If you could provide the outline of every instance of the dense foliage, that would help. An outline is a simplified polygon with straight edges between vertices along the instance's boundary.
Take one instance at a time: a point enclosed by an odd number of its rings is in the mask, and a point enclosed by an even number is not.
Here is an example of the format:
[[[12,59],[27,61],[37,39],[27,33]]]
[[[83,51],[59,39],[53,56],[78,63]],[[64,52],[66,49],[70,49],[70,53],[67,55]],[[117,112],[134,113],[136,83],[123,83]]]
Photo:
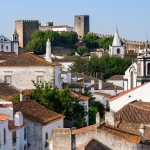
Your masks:
[[[53,46],[62,46],[72,48],[74,47],[76,42],[78,41],[78,37],[76,33],[74,32],[64,32],[66,31],[59,33],[55,31],[48,30],[44,32],[38,30],[34,32],[31,37],[31,41],[29,41],[28,45],[27,43],[26,50],[28,51],[32,51],[36,54],[44,54],[45,52],[46,46],[46,42],[48,39],[48,37],[51,41]]]
[[[49,83],[45,83],[37,84],[34,83],[34,84],[36,88],[34,89],[33,90],[31,95],[30,96],[31,99],[34,100],[40,104],[52,110],[61,114],[65,115],[67,120],[74,121],[75,125],[76,124],[80,123],[81,127],[84,123],[84,118],[85,114],[84,107],[75,99],[71,96],[70,90],[67,86],[64,90],[59,90],[56,88],[52,88],[52,87]]]
[[[88,75],[92,75],[94,77],[104,80],[109,78],[114,75],[120,75],[124,74],[126,70],[132,63],[132,58],[128,57],[123,58],[114,56],[105,55],[99,58],[95,56],[91,57],[91,59],[89,60],[81,58],[79,58],[75,61],[73,65],[70,66],[71,72],[77,72],[81,73],[82,72]]]

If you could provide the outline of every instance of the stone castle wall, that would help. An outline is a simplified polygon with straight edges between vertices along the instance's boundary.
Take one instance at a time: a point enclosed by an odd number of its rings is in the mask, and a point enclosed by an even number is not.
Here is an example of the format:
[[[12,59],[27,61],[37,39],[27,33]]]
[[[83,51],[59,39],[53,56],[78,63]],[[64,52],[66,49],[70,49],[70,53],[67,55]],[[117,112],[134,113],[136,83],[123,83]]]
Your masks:
[[[33,32],[39,29],[39,21],[37,20],[18,20],[16,21],[15,22],[15,28],[19,36],[19,46],[22,48],[24,48],[31,39],[31,36]]]

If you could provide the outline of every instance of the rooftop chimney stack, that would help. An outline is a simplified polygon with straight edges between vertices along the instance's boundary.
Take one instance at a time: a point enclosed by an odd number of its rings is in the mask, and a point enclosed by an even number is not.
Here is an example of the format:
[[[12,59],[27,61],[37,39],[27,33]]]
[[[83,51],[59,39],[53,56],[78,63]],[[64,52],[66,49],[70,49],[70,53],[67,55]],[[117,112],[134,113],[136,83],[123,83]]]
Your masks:
[[[106,112],[105,115],[105,123],[109,125],[114,126],[115,125],[115,121],[114,114],[113,112]]]
[[[51,53],[51,41],[48,39],[46,43],[46,61],[51,62],[52,62]]]
[[[102,88],[102,80],[99,80],[98,87],[100,91]]]
[[[146,140],[146,129],[144,125],[145,124],[141,124],[140,127],[140,132],[141,138],[141,142],[145,142]]]
[[[14,118],[14,120],[15,126],[22,126],[23,124],[23,114],[19,111],[20,112],[16,112]]]

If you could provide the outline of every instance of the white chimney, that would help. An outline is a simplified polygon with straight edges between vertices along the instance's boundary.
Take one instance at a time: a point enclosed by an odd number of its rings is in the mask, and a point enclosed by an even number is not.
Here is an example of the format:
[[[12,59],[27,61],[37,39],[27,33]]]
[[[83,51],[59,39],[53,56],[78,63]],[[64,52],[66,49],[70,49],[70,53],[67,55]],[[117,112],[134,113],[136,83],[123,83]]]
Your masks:
[[[51,62],[52,62],[51,53],[51,41],[48,39],[46,43],[46,61]]]
[[[115,123],[114,114],[113,112],[106,112],[105,115],[105,123],[110,125],[113,126],[114,126]]]
[[[14,118],[15,126],[22,126],[23,124],[23,114],[19,111],[20,112],[16,112]]]
[[[102,80],[99,80],[98,85],[99,90],[102,89]]]
[[[95,80],[91,80],[91,84],[92,86],[95,82]]]
[[[101,113],[97,112],[96,117],[96,123],[99,127],[101,119],[100,114]]]
[[[23,95],[21,90],[20,95],[20,101],[23,101]]]
[[[140,127],[140,132],[141,138],[141,142],[145,142],[146,140],[146,129],[144,125],[145,124],[141,124]]]

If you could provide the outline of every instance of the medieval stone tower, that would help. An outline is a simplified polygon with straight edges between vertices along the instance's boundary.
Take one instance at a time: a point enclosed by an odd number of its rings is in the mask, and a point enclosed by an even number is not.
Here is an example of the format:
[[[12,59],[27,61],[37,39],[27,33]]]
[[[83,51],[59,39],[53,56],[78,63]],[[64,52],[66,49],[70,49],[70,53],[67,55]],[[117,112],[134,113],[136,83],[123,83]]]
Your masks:
[[[80,16],[75,16],[74,23],[74,31],[77,32],[78,36],[81,37],[85,35],[89,32],[90,28],[89,17],[88,15],[78,15]]]
[[[17,32],[19,36],[19,47],[24,48],[25,48],[25,47],[30,40],[31,38],[32,33],[37,30],[39,29],[39,21],[37,20],[16,20],[15,23],[15,29]]]

